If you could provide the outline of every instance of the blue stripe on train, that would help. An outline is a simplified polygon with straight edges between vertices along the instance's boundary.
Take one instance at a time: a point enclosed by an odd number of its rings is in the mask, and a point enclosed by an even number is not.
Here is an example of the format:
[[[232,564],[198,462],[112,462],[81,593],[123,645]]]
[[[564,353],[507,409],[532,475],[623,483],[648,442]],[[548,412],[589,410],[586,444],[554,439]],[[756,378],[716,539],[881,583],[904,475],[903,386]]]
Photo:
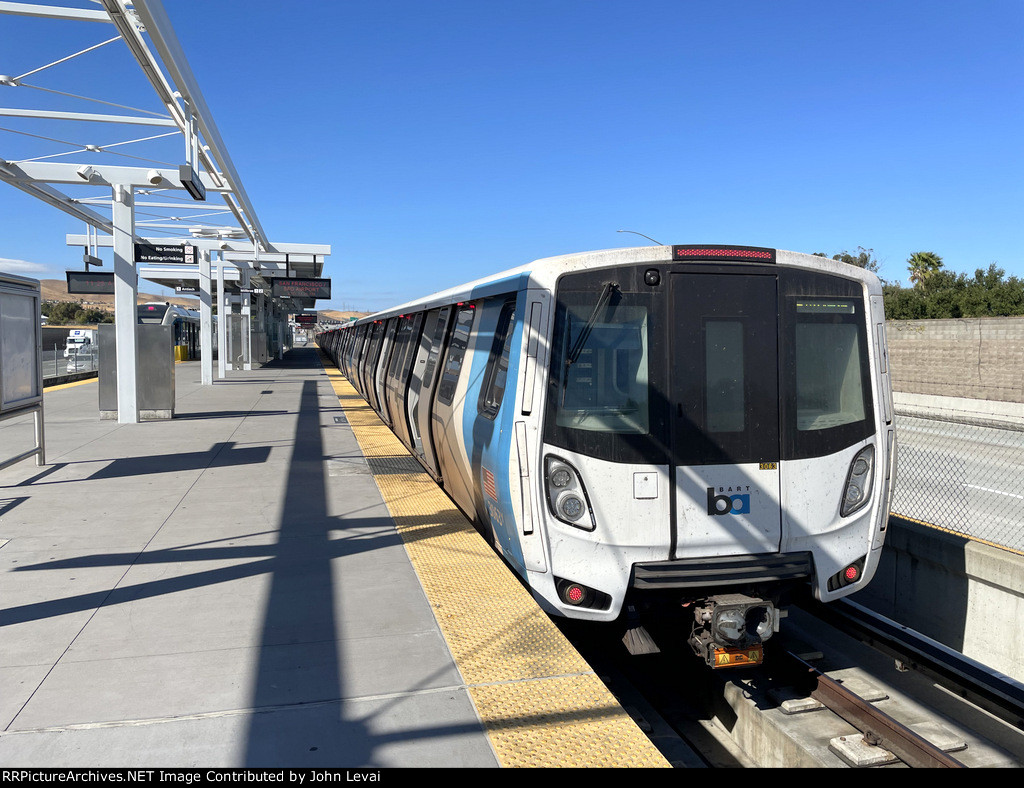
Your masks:
[[[517,294],[512,342],[505,388],[500,408],[493,421],[482,416],[477,405],[499,315],[508,295],[485,300],[478,318],[478,332],[482,342],[478,346],[481,352],[474,354],[463,416],[463,430],[469,444],[466,448],[470,463],[477,495],[483,510],[479,515],[488,519],[503,555],[520,573],[525,575],[525,563],[509,487],[509,474],[514,472],[513,450],[516,391],[519,380],[519,350],[522,340],[526,291],[521,289]],[[493,476],[493,482],[487,475],[487,471]]]

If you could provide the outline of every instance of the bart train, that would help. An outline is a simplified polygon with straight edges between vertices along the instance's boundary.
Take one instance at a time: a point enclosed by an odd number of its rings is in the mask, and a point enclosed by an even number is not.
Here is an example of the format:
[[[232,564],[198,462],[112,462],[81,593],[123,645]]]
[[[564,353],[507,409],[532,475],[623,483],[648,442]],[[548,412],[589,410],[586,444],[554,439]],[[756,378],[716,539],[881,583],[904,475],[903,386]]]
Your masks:
[[[199,311],[164,302],[148,302],[137,307],[137,318],[139,323],[165,325],[172,326],[172,342],[176,362],[200,359],[200,326],[201,320]],[[213,352],[217,352],[217,316],[213,315],[212,332]]]
[[[862,589],[874,575],[885,536],[893,475],[894,434],[881,285],[873,273],[821,257],[767,248],[714,245],[679,245],[609,250],[548,258],[390,309],[317,336],[318,344],[551,614],[623,625],[624,642],[634,654],[659,650],[652,634],[669,621],[711,667],[758,664],[794,593],[808,593],[825,602]]]

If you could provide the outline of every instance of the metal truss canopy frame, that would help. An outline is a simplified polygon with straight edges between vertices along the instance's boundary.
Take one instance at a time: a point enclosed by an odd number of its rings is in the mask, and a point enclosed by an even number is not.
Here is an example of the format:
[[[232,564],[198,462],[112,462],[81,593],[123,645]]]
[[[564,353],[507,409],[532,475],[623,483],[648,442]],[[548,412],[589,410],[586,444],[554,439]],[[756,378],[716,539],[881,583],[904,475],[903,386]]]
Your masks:
[[[99,0],[104,10],[96,10],[0,1],[0,14],[42,18],[57,21],[87,21],[112,25],[155,92],[157,99],[167,112],[165,116],[131,116],[13,108],[0,108],[0,116],[54,121],[74,121],[158,126],[178,130],[186,140],[184,164],[195,169],[205,189],[219,194],[241,230],[260,251],[274,251],[241,181],[167,14],[160,0]],[[95,211],[82,208],[79,199],[58,189],[53,185],[82,184],[81,180],[56,174],[63,170],[33,167],[36,162],[11,162],[0,159],[0,179],[100,229],[110,232],[110,223]],[[107,171],[128,169],[94,166],[100,177],[92,184],[131,183],[146,184],[146,168],[140,176],[127,177],[119,171],[116,177]],[[164,173],[162,188],[183,189],[179,173]],[[20,84],[20,78],[3,77],[4,84],[14,87]]]
[[[99,246],[112,247],[117,346],[118,421],[129,424],[139,421],[137,373],[136,301],[139,277],[170,287],[185,280],[199,280],[203,383],[212,383],[211,352],[212,295],[231,302],[225,288],[226,268],[236,268],[241,314],[248,331],[253,289],[267,285],[275,276],[320,278],[329,245],[271,243],[262,227],[160,0],[96,0],[103,10],[0,1],[0,15],[36,17],[57,23],[82,22],[112,24],[118,35],[16,76],[0,76],[0,90],[27,89],[126,109],[138,115],[74,112],[64,109],[0,108],[0,117],[31,123],[74,124],[115,128],[133,125],[167,130],[140,139],[90,145],[58,139],[58,133],[36,134],[26,130],[2,129],[38,145],[41,140],[78,149],[0,160],[0,180],[86,223],[86,235],[68,235],[68,244],[86,247],[86,266]],[[159,112],[26,83],[28,77],[121,40],[157,96]],[[198,248],[198,266],[182,269],[136,265],[133,243],[190,244]],[[118,166],[116,146],[162,140],[163,146],[180,132],[184,141],[182,161],[176,165],[154,158],[127,156],[156,164],[150,167]],[[311,299],[259,299],[258,308],[273,316],[283,345],[281,318],[286,311],[301,311]],[[53,162],[54,158],[82,153],[89,163]],[[84,187],[102,188],[105,196],[82,196]],[[207,204],[206,195],[219,195],[224,206]],[[167,218],[150,213],[164,208],[174,212]],[[223,341],[226,321],[219,321],[218,335]],[[214,290],[213,255],[218,255]],[[224,225],[209,221],[213,216],[228,221]],[[183,188],[192,197],[174,195]],[[156,200],[154,193],[172,191]]]

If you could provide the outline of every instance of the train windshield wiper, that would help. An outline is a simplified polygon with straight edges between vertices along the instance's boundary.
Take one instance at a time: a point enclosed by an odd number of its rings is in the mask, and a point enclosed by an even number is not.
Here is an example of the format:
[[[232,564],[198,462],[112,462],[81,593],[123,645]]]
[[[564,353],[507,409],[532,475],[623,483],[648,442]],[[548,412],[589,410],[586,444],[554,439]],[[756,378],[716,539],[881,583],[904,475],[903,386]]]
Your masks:
[[[570,366],[577,361],[597,321],[598,315],[603,307],[610,302],[613,292],[619,288],[615,282],[606,282],[591,314],[568,355],[566,366]]]

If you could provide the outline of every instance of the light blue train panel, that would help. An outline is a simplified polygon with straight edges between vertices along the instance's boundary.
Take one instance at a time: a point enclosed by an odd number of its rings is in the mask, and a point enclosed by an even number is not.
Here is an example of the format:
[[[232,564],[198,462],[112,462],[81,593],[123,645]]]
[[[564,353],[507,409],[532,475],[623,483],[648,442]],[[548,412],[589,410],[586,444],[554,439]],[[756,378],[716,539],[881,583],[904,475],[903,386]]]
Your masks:
[[[502,307],[513,294],[486,299],[478,319],[478,330],[481,341],[478,347],[481,352],[474,354],[471,372],[471,388],[467,393],[463,418],[464,433],[471,444],[466,447],[475,483],[475,496],[479,518],[492,528],[496,543],[506,559],[521,573],[525,575],[525,564],[509,486],[510,462],[513,448],[516,387],[518,382],[519,352],[522,339],[526,291],[520,291],[516,296],[515,314],[509,329],[512,333],[505,389],[499,409],[492,419],[482,414],[479,404],[482,386],[486,384],[486,372]]]

